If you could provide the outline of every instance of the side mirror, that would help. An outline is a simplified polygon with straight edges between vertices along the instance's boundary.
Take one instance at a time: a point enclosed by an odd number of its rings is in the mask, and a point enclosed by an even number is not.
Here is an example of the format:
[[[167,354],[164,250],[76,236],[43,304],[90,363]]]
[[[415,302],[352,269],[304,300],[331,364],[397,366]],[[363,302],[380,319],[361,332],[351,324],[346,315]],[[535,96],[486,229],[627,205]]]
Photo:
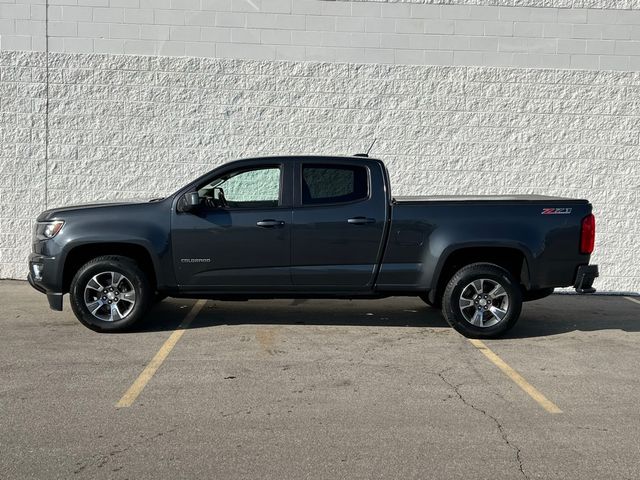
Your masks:
[[[190,192],[185,195],[186,197],[186,202],[188,206],[192,208],[198,206],[200,203],[200,198],[198,192]]]
[[[198,192],[189,192],[184,194],[180,201],[179,210],[183,212],[187,212],[200,205],[201,201]]]

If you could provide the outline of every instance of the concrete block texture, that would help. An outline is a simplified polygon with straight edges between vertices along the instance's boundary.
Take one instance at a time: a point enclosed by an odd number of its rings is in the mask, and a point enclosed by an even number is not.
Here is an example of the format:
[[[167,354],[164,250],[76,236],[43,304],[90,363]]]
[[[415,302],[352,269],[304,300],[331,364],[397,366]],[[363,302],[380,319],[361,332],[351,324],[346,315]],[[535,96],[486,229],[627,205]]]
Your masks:
[[[514,0],[447,0],[441,3],[400,1],[279,0],[259,1],[152,1],[80,3],[76,0],[58,0],[48,8],[48,25],[43,19],[42,4],[30,5],[23,0],[0,0],[0,50],[42,51],[47,44],[50,52],[71,53],[108,53],[155,54],[171,56],[191,55],[226,58],[372,62],[388,64],[452,64],[464,66],[506,66],[603,70],[640,70],[640,9],[634,9],[639,0],[615,0]]]
[[[51,207],[87,202],[168,195],[193,178],[226,161],[256,154],[350,154],[362,151],[377,137],[372,154],[387,162],[395,195],[426,194],[548,194],[591,199],[599,227],[594,261],[601,265],[600,290],[639,291],[640,179],[640,72],[368,64],[126,55],[49,53],[48,124],[45,117],[47,96],[45,55],[33,52],[1,52],[0,57],[0,218],[0,278],[24,278],[33,222],[38,212]]]
[[[391,3],[404,3],[434,5],[461,5],[484,6],[519,6],[539,8],[546,8],[550,7],[559,8],[585,8],[608,9],[619,9],[623,10],[632,9],[640,9],[640,0],[347,0],[352,2]],[[322,0],[325,1],[337,1],[335,0]],[[346,0],[337,0],[340,1],[348,1]]]

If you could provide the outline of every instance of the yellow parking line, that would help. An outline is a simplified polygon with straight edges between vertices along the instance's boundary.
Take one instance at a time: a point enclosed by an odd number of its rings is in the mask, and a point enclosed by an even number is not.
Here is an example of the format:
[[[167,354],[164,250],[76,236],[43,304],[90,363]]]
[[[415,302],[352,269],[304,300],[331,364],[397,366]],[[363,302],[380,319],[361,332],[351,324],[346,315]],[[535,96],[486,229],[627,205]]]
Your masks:
[[[630,297],[623,297],[626,299],[630,301],[635,303],[640,304],[640,300],[635,299]]]
[[[470,343],[483,353],[486,357],[525,392],[539,404],[543,408],[548,412],[552,414],[562,413],[559,407],[549,400],[540,392],[523,378],[519,373],[512,368],[480,340],[469,339]]]
[[[206,300],[199,300],[194,305],[185,318],[177,328],[164,343],[156,354],[131,386],[125,393],[116,405],[117,408],[128,407],[132,405],[174,347],[183,335],[185,330],[197,315],[206,303]]]

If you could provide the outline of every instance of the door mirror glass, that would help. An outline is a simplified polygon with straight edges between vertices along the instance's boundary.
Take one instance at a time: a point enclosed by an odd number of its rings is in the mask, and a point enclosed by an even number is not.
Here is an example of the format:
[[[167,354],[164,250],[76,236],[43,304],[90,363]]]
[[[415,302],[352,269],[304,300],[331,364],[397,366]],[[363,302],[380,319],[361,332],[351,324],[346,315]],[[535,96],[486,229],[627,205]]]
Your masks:
[[[200,203],[200,198],[197,192],[190,192],[186,194],[187,205],[190,207],[195,207],[199,205]]]
[[[177,207],[178,211],[185,212],[191,211],[191,210],[200,205],[201,201],[198,192],[188,192],[182,196],[179,202]]]

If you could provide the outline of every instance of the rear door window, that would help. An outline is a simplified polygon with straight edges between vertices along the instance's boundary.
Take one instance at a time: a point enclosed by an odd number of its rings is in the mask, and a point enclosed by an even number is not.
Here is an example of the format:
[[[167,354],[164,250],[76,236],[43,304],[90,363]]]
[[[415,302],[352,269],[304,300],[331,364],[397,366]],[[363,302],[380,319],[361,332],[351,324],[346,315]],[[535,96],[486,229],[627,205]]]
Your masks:
[[[365,199],[369,196],[369,187],[368,176],[366,168],[361,166],[341,165],[302,164],[302,205],[334,204],[354,202]]]

